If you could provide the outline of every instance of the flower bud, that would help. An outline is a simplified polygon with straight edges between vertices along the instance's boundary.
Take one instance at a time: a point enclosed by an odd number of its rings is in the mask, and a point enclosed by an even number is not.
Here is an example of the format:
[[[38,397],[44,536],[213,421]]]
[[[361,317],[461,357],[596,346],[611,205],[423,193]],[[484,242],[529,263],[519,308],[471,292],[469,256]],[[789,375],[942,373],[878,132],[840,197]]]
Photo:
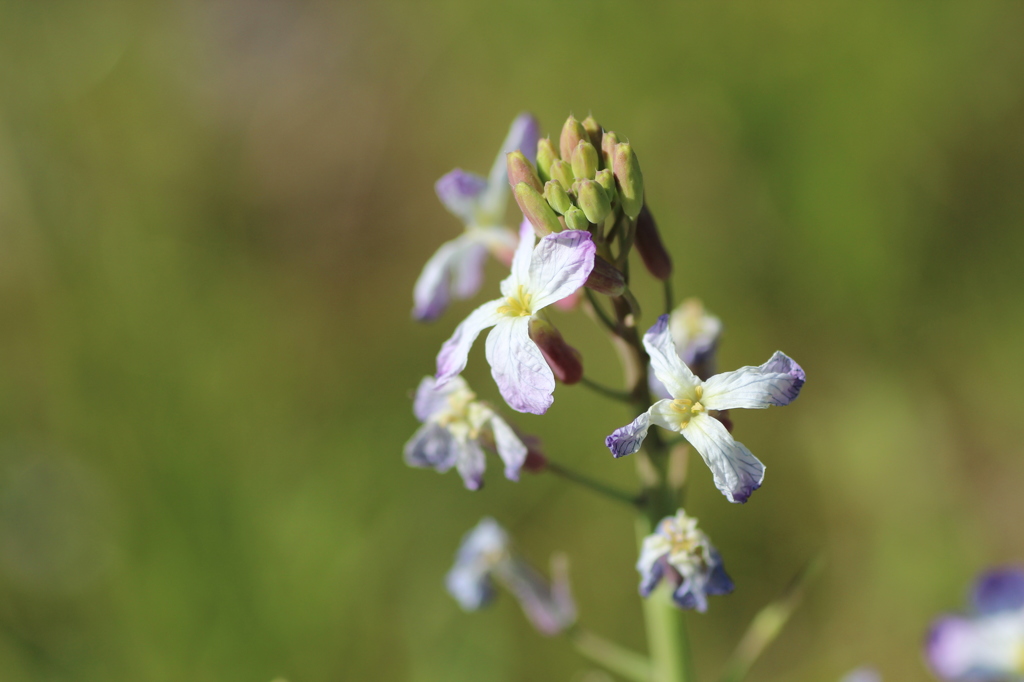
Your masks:
[[[662,241],[654,219],[649,209],[644,205],[637,219],[634,246],[639,254],[645,266],[652,276],[663,281],[668,279],[672,273],[672,261]]]
[[[598,168],[598,155],[596,149],[589,141],[581,140],[574,149],[571,160],[571,167],[576,178],[594,179]]]
[[[556,160],[551,164],[550,169],[551,179],[555,180],[561,184],[563,188],[567,191],[571,189],[574,179],[573,172],[569,163],[562,160]]]
[[[567,229],[588,231],[590,227],[590,224],[582,210],[574,206],[564,213],[564,218]]]
[[[644,188],[642,175],[638,160],[629,143],[616,144],[613,150],[613,171],[616,179],[623,212],[631,219],[637,218],[643,205]]]
[[[534,169],[532,164],[521,151],[515,151],[506,155],[508,181],[513,188],[521,182],[526,183],[539,193],[543,191],[543,184]]]
[[[566,343],[558,330],[548,322],[538,317],[532,317],[529,324],[529,336],[538,346],[557,380],[567,385],[576,383],[583,377],[583,368],[580,353]]]
[[[625,291],[625,280],[623,274],[610,263],[599,256],[595,256],[593,269],[584,286],[600,293],[611,296],[619,296]]]
[[[589,139],[587,132],[571,114],[563,126],[560,137],[560,153],[563,160],[570,160],[572,153],[579,141]]]
[[[524,215],[533,226],[538,237],[543,237],[550,233],[560,231],[562,226],[557,217],[542,195],[525,182],[519,182],[514,189],[514,194],[516,201]]]
[[[543,196],[550,206],[559,214],[563,214],[572,207],[572,203],[564,188],[556,181],[550,180],[545,184]]]
[[[603,167],[609,170],[613,168],[614,147],[619,143],[618,135],[612,131],[605,131],[602,136],[601,145]]]
[[[587,133],[590,143],[597,149],[601,148],[602,128],[591,114],[580,123]]]
[[[545,182],[551,179],[550,168],[551,164],[559,158],[558,152],[549,137],[538,140],[537,151],[537,168],[540,178]]]
[[[595,179],[604,191],[612,207],[614,207],[618,199],[613,172],[609,169],[605,168],[597,172]]]
[[[577,190],[577,203],[590,223],[599,224],[611,213],[611,206],[607,196],[601,186],[595,180],[580,180]]]

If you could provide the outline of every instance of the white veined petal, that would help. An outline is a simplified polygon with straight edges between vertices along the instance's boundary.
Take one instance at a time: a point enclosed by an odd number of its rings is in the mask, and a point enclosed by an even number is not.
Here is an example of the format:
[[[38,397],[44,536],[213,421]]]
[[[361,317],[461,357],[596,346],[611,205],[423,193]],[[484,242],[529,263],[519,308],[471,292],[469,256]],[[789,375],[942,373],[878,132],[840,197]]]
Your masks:
[[[422,379],[416,391],[413,407],[414,416],[423,423],[438,412],[449,408],[449,397],[456,392],[468,389],[468,385],[462,377],[456,376],[441,388],[437,387],[435,377],[427,376]]]
[[[651,422],[650,409],[637,417],[633,422],[617,429],[605,439],[605,444],[616,458],[633,454],[639,451],[647,435]]]
[[[497,322],[494,329],[487,338],[485,347],[487,359],[501,395],[512,408],[520,412],[543,414],[553,402],[552,394],[555,387],[555,379],[540,350],[529,336],[529,317],[511,317],[503,316]]]
[[[673,400],[667,399],[663,399],[652,405],[649,411],[652,424],[654,424],[671,431],[677,432],[681,432],[681,423],[685,415],[673,409]]]
[[[505,466],[505,476],[511,480],[518,480],[519,472],[526,458],[528,451],[526,446],[519,438],[511,427],[499,415],[495,414],[491,417],[490,424],[494,436],[496,449]]]
[[[716,487],[732,502],[742,503],[763,483],[765,467],[745,446],[734,439],[721,422],[705,414],[700,414],[692,417],[682,433],[700,455],[712,471]]]
[[[497,299],[483,304],[471,313],[455,330],[451,338],[444,343],[437,357],[437,386],[442,386],[459,374],[465,368],[469,351],[478,335],[484,330],[496,324],[503,316],[497,312],[498,307],[504,304],[504,299]]]
[[[796,399],[805,381],[805,375],[801,367],[790,358],[781,352],[776,352],[769,361],[760,366],[747,366],[731,372],[727,372],[713,376],[704,383],[704,392],[701,402],[709,409],[720,410],[744,408],[749,409],[762,409],[772,406],[784,406]]]
[[[669,315],[662,315],[643,337],[643,343],[651,359],[651,366],[657,377],[664,385],[673,397],[682,398],[689,397],[695,387],[700,385],[700,381],[681,360],[676,351],[669,328]]]
[[[456,442],[457,455],[456,462],[456,468],[463,479],[466,489],[477,490],[482,486],[484,473],[486,464],[484,452],[477,441],[472,439]]]
[[[500,285],[502,294],[507,297],[517,295],[517,286],[528,284],[529,278],[530,264],[536,240],[532,225],[525,220],[520,224],[519,237],[519,242],[514,254],[509,277],[503,280]]]
[[[593,269],[596,247],[589,232],[578,230],[566,230],[545,236],[534,249],[529,268],[529,290],[533,297],[532,306],[534,312],[568,296],[583,286]]]

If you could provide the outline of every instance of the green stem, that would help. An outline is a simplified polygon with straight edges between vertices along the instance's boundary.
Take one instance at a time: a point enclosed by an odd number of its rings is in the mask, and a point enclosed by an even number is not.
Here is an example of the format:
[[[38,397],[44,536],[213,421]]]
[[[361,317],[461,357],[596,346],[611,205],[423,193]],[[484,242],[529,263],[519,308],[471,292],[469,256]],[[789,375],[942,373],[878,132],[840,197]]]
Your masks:
[[[671,277],[667,277],[663,283],[664,305],[665,314],[671,314],[674,307],[674,295]]]
[[[650,662],[643,656],[595,634],[581,627],[576,627],[568,632],[569,638],[579,653],[615,673],[634,682],[650,682],[652,678],[652,670]]]
[[[634,398],[627,392],[607,387],[591,380],[587,376],[582,376],[579,383],[604,396],[627,403],[632,403]]]
[[[583,289],[588,300],[599,320],[611,333],[618,335],[617,323],[610,317],[597,300],[596,296],[592,290],[588,288]]]
[[[544,469],[604,496],[630,505],[635,508],[640,504],[642,498],[596,480],[548,460]]]

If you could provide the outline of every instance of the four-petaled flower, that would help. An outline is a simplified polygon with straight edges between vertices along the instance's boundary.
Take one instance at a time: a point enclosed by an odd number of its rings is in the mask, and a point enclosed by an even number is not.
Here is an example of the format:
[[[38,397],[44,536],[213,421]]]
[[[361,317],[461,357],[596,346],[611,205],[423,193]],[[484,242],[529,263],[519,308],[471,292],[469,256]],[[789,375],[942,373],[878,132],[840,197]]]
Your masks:
[[[564,630],[575,622],[576,612],[568,582],[567,567],[564,561],[556,558],[552,562],[552,579],[550,583],[514,551],[506,531],[493,519],[488,517],[481,520],[477,526],[465,535],[457,554],[455,563],[446,577],[446,585],[449,592],[466,611],[476,611],[490,604],[496,595],[495,579],[516,597],[528,619],[542,634],[553,635]]]
[[[543,414],[552,403],[555,378],[541,351],[530,336],[530,321],[544,308],[569,295],[583,285],[593,268],[596,247],[587,231],[569,230],[547,235],[537,243],[528,222],[520,229],[520,242],[513,259],[510,276],[500,283],[502,297],[485,303],[472,312],[458,327],[437,356],[437,386],[442,387],[465,369],[469,350],[477,337],[485,328],[495,327],[486,340],[485,353],[501,395],[512,408],[521,412]]]
[[[940,619],[932,626],[926,645],[926,656],[932,669],[938,677],[953,682],[981,682],[1024,679],[1024,571],[1016,568],[1004,568],[987,572],[978,578],[972,593],[974,616],[947,616]]]
[[[529,450],[508,424],[486,403],[476,400],[476,395],[461,377],[456,377],[442,387],[438,387],[433,377],[424,377],[417,390],[414,402],[414,414],[423,424],[406,444],[404,453],[406,462],[411,466],[431,468],[443,473],[454,466],[462,477],[467,488],[474,491],[481,488],[486,459],[481,444],[494,448],[505,464],[505,476],[511,480],[516,480]]]
[[[638,452],[652,423],[682,434],[702,457],[713,473],[715,485],[732,502],[744,502],[763,482],[764,465],[742,444],[734,440],[724,425],[709,412],[740,408],[755,409],[786,405],[796,399],[805,380],[805,372],[793,360],[779,351],[760,367],[751,366],[713,376],[706,383],[695,376],[677,354],[669,330],[667,314],[662,316],[643,338],[654,372],[673,398],[658,401],[629,425],[615,430],[605,441],[615,458]]]
[[[704,612],[707,608],[707,596],[729,594],[735,587],[725,570],[719,553],[710,543],[706,535],[697,528],[697,519],[687,516],[681,508],[675,516],[669,516],[660,521],[655,531],[644,539],[636,567],[641,576],[640,593],[646,599],[663,578],[668,580],[673,589],[672,600],[682,608]]]
[[[699,378],[706,380],[715,373],[715,354],[722,329],[722,324],[718,317],[707,313],[701,301],[696,298],[687,298],[669,314],[669,330],[679,357]],[[671,398],[669,391],[653,372],[648,375],[651,392],[659,398]]]
[[[458,299],[467,299],[479,290],[483,277],[483,267],[488,251],[506,264],[516,245],[516,233],[504,225],[507,204],[510,192],[506,168],[506,154],[518,150],[534,161],[539,135],[539,124],[532,115],[524,113],[515,119],[487,178],[459,169],[453,170],[437,181],[435,190],[442,203],[465,224],[465,232],[455,239],[444,243],[426,264],[414,287],[414,303],[413,316],[420,321],[429,321],[437,318],[444,312],[452,296]]]

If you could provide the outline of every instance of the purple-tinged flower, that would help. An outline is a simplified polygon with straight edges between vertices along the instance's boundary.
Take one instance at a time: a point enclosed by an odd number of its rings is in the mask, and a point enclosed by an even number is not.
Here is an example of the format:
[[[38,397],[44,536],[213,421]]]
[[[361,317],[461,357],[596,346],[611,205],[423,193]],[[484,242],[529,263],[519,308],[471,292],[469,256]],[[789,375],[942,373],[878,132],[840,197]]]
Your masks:
[[[466,534],[458,551],[455,563],[446,577],[446,585],[449,592],[466,611],[476,611],[490,604],[496,596],[495,582],[500,583],[515,596],[527,617],[537,630],[546,635],[557,635],[575,622],[576,612],[568,581],[567,565],[563,557],[555,557],[552,561],[552,582],[548,581],[516,553],[505,530],[491,518],[483,518],[476,527]]]
[[[507,181],[506,154],[518,150],[534,160],[539,134],[539,124],[532,115],[524,113],[515,119],[487,178],[459,169],[453,170],[437,181],[435,188],[437,195],[448,210],[462,221],[466,229],[462,235],[442,245],[426,264],[414,287],[414,318],[421,321],[434,320],[444,312],[451,297],[466,299],[478,292],[483,278],[483,267],[488,251],[506,264],[516,246],[516,234],[504,225],[510,190]]]
[[[719,318],[706,312],[702,302],[697,298],[687,298],[669,314],[669,330],[680,359],[702,380],[706,380],[715,373],[715,354],[722,327]],[[649,376],[649,383],[652,393],[660,398],[670,398],[670,393],[663,383],[652,372]]]
[[[868,667],[863,667],[852,671],[842,678],[841,682],[882,682],[882,676],[875,670]]]
[[[615,458],[629,455],[639,450],[652,424],[680,433],[702,457],[713,473],[715,485],[732,502],[744,502],[763,482],[764,465],[742,444],[734,440],[724,425],[710,413],[738,408],[761,409],[774,405],[784,406],[796,399],[805,380],[805,372],[791,358],[778,351],[764,364],[757,367],[751,366],[713,376],[705,382],[695,376],[678,355],[670,333],[668,315],[662,315],[644,337],[643,342],[651,359],[651,366],[672,397],[657,402],[630,424],[614,431],[605,441]]]
[[[494,448],[505,465],[505,476],[511,480],[516,480],[527,456],[528,449],[509,425],[486,403],[476,400],[476,395],[461,377],[456,377],[442,387],[438,387],[433,377],[424,377],[417,390],[414,402],[414,414],[423,424],[406,444],[404,449],[405,461],[411,466],[435,469],[439,472],[445,472],[454,466],[460,473],[468,490],[478,490],[482,485],[485,466],[484,445]]]
[[[1024,570],[1016,568],[1002,568],[983,573],[976,582],[972,592],[973,616],[944,616],[933,624],[926,642],[926,657],[934,673],[942,679],[952,682],[994,682],[1004,680],[1024,680]]]
[[[726,572],[719,553],[710,543],[706,535],[697,528],[697,519],[687,516],[681,508],[675,516],[665,517],[658,525],[655,531],[644,539],[636,567],[641,577],[639,592],[645,599],[664,578],[673,587],[672,600],[682,608],[705,612],[707,608],[707,596],[728,594],[734,590],[734,584]]]
[[[487,302],[476,309],[457,327],[453,335],[443,346],[437,358],[437,386],[442,387],[465,368],[469,351],[478,335],[487,328],[494,326],[486,341],[485,352],[494,378],[505,401],[516,411],[543,414],[552,403],[555,378],[540,349],[530,336],[530,323],[542,309],[564,298],[582,286],[593,268],[595,247],[588,232],[569,230],[547,235],[537,243],[529,223],[524,223],[520,231],[520,242],[512,262],[511,273],[500,285],[503,297]]]

